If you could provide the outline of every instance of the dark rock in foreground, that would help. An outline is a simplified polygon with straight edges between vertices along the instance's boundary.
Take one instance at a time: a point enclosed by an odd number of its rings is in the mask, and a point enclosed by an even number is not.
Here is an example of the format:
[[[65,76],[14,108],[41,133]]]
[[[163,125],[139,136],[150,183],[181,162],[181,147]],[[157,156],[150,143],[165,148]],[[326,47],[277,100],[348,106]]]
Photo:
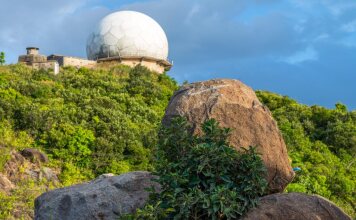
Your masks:
[[[247,213],[243,219],[244,220],[350,220],[352,219],[333,203],[322,197],[314,195],[308,195],[301,193],[287,193],[283,194],[274,194],[262,197],[258,206]]]
[[[155,177],[148,172],[137,171],[116,176],[109,174],[105,174],[100,176],[96,179],[87,183],[54,190],[43,194],[35,200],[35,220],[90,220],[99,219],[97,220],[118,219],[122,214],[133,213],[138,208],[142,207],[148,198],[149,194],[145,189],[154,186],[158,191],[159,187],[158,184],[150,180]]]

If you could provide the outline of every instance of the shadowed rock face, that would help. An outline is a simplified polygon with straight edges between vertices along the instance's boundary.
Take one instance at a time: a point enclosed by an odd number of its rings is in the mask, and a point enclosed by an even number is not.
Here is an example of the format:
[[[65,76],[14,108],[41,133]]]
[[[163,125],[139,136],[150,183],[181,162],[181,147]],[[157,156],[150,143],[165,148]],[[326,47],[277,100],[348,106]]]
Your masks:
[[[261,198],[259,205],[255,208],[249,211],[242,219],[245,220],[282,220],[286,219],[291,220],[351,220],[351,218],[344,213],[341,209],[331,202],[319,196],[315,196],[298,193],[288,193],[284,194],[274,194],[266,196]]]
[[[43,153],[36,149],[32,148],[26,148],[20,152],[22,156],[26,158],[27,159],[34,161],[42,162],[43,163],[47,163],[49,161],[47,155]]]
[[[158,184],[150,180],[155,177],[148,172],[137,171],[116,176],[105,174],[100,176],[96,179],[87,183],[54,190],[43,194],[35,200],[35,220],[46,220],[50,219],[57,220],[92,220],[96,219],[101,220],[118,219],[122,214],[133,213],[138,208],[142,207],[148,198],[149,193],[144,189],[154,186],[156,190],[160,190]]]
[[[294,176],[288,157],[286,146],[277,125],[268,109],[260,103],[254,91],[249,87],[237,80],[220,79],[199,82],[183,86],[177,91],[171,99],[164,116],[163,121],[163,125],[168,125],[172,117],[177,116],[185,116],[193,124],[193,131],[196,135],[202,132],[200,126],[205,120],[212,118],[216,119],[222,127],[230,127],[232,131],[229,141],[236,149],[240,149],[241,147],[256,146],[261,155],[268,172],[267,177],[269,185],[270,193],[282,192]]]

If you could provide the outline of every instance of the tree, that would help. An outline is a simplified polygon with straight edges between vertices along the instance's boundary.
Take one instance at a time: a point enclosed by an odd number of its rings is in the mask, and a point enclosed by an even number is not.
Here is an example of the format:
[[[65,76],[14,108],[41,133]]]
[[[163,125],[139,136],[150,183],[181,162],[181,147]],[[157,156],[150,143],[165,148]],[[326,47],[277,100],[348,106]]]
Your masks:
[[[3,65],[5,62],[5,53],[4,52],[0,52],[0,65]]]

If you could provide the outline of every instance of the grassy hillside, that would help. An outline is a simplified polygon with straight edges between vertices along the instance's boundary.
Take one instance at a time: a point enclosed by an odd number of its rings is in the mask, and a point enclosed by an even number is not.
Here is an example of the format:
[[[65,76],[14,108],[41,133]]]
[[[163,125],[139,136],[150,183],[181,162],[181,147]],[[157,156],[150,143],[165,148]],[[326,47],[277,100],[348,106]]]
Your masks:
[[[288,186],[287,191],[292,192],[304,192],[310,194],[317,194],[327,198],[341,207],[351,216],[356,217],[356,115],[356,111],[348,111],[345,105],[340,104],[336,104],[334,109],[328,109],[318,106],[308,106],[299,104],[295,101],[287,97],[278,95],[268,92],[259,91],[257,94],[260,100],[268,106],[277,122],[288,148],[288,153],[294,167],[300,167],[301,171],[297,173],[295,180]]]
[[[156,134],[166,106],[170,98],[177,86],[176,82],[164,74],[159,75],[139,66],[133,69],[123,66],[95,70],[68,68],[63,69],[60,74],[55,75],[43,70],[36,71],[22,65],[12,65],[8,66],[0,66],[0,147],[0,172],[4,169],[4,165],[9,159],[10,150],[20,150],[27,147],[37,148],[47,153],[50,158],[50,164],[45,165],[61,171],[59,177],[62,186],[68,185],[90,179],[102,173],[112,173],[119,174],[134,170],[151,170],[151,149],[156,143]],[[15,200],[19,203],[25,198],[11,198],[0,193],[0,204],[8,204],[7,211],[5,205],[0,206],[0,220],[9,215]],[[27,206],[32,210],[32,202]],[[25,194],[14,195],[20,197]]]

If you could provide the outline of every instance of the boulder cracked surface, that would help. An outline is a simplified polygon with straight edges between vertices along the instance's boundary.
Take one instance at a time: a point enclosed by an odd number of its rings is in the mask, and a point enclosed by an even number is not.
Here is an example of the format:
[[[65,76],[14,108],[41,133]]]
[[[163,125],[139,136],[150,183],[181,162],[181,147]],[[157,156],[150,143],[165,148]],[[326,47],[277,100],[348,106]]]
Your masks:
[[[274,194],[266,196],[261,198],[259,205],[255,208],[249,211],[242,219],[245,220],[282,220],[286,219],[291,220],[351,220],[351,218],[347,215],[339,208],[336,205],[322,197],[314,195],[308,195],[301,193],[286,193],[284,194]]]
[[[212,118],[216,119],[222,127],[228,127],[232,129],[231,135],[229,141],[236,149],[240,149],[241,147],[256,146],[262,158],[267,169],[267,177],[270,193],[282,192],[294,176],[288,157],[286,146],[277,125],[268,109],[260,103],[254,91],[249,87],[237,80],[223,79],[212,80],[194,83],[183,86],[173,95],[167,108],[163,120],[163,125],[168,125],[173,116],[185,116],[193,126],[193,132],[197,134],[201,133],[200,125],[206,120]]]
[[[148,172],[138,171],[115,176],[109,174],[105,174],[100,176],[96,179],[87,183],[54,190],[43,194],[35,200],[35,220],[45,220],[49,219],[58,220],[94,220],[118,219],[122,214],[132,213],[138,208],[143,207],[148,198],[149,194],[145,189],[152,186],[159,191],[159,186],[156,182],[152,182],[153,175]]]

